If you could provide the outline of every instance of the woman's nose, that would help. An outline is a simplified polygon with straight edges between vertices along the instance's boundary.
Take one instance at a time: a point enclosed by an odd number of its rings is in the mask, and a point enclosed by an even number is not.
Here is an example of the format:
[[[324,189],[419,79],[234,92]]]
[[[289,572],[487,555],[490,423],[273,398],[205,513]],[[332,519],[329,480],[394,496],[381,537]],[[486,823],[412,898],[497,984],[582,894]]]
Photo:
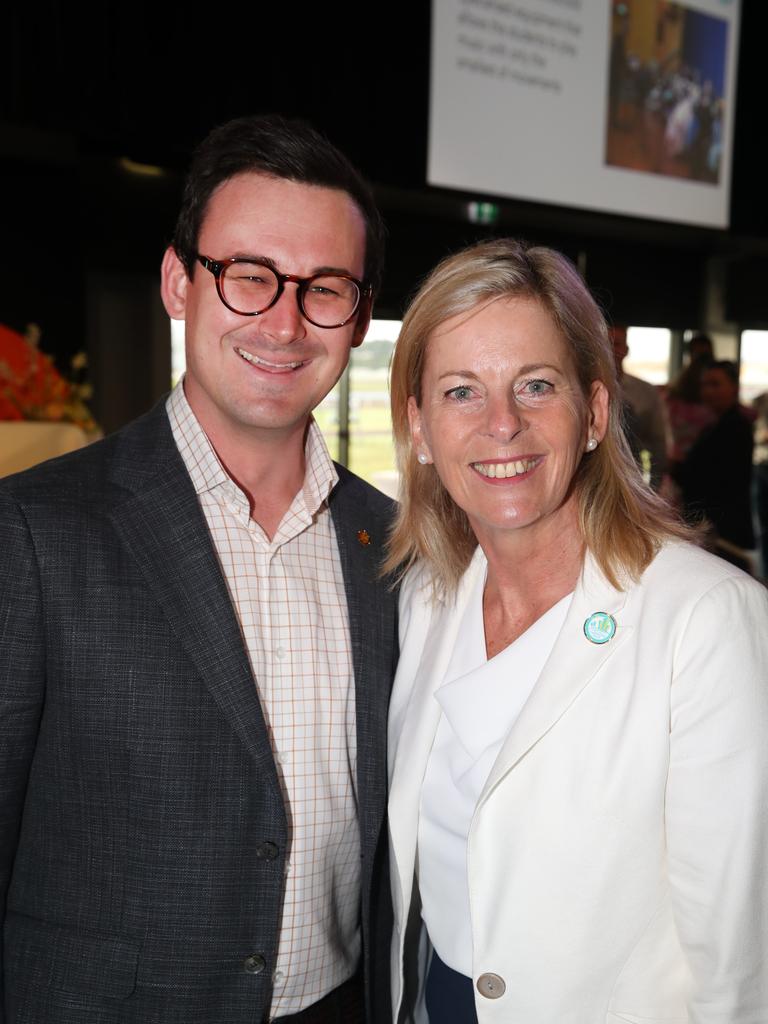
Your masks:
[[[501,443],[508,443],[524,428],[525,424],[521,409],[514,399],[514,397],[505,396],[489,401],[487,410],[486,433]]]

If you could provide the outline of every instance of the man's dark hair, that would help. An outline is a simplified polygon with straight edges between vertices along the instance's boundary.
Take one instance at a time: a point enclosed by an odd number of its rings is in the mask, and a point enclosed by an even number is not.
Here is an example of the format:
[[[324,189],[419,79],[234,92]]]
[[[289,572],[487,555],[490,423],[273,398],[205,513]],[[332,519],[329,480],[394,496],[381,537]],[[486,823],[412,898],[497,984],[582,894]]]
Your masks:
[[[688,342],[688,350],[692,358],[705,358],[711,360],[713,359],[714,349],[712,338],[708,334],[701,332],[697,332],[692,336]]]
[[[286,180],[344,191],[352,198],[362,213],[366,227],[365,280],[376,291],[380,284],[383,263],[384,227],[369,186],[348,160],[330,141],[304,121],[273,115],[241,117],[214,128],[195,150],[185,183],[180,210],[172,242],[173,248],[191,278],[194,271],[199,235],[209,200],[218,186],[235,176],[244,173],[259,173]]]

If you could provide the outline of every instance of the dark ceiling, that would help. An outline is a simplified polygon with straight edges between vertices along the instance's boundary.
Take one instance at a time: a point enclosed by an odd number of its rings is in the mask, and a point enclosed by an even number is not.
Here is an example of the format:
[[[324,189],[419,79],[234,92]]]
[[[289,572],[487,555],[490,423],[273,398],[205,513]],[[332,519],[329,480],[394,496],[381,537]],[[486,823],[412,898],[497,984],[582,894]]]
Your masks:
[[[58,317],[59,347],[75,347],[82,320],[82,276],[93,268],[126,272],[156,268],[173,223],[181,175],[192,147],[213,124],[244,113],[274,111],[308,118],[345,150],[375,185],[391,232],[388,271],[381,303],[384,314],[396,314],[416,281],[439,256],[484,232],[463,219],[462,196],[425,186],[429,35],[428,1],[378,3],[207,5],[204,15],[159,16],[161,4],[95,5],[89,13],[65,3],[15,5],[5,16],[3,86],[0,91],[1,279],[5,281],[0,318],[22,326],[30,317],[33,297],[38,320],[67,306],[70,319]],[[768,251],[768,205],[763,198],[766,161],[764,44],[765,5],[759,0],[744,3],[734,176],[733,226],[730,232],[716,232],[516,202],[502,203],[499,229],[557,245],[573,256],[588,252],[588,278],[625,320],[690,326],[700,310],[704,260],[712,253],[724,253],[735,263],[763,258]],[[21,269],[42,253],[56,262],[43,294]],[[162,178],[142,178],[127,173],[117,162],[120,157],[166,169]]]

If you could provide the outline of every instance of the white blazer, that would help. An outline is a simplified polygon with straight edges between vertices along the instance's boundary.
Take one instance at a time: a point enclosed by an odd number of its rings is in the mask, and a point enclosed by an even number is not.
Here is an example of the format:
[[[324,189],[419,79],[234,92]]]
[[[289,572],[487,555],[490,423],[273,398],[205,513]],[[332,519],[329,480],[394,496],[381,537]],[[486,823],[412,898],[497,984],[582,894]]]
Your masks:
[[[760,585],[723,561],[681,542],[668,544],[637,583],[620,592],[608,585],[589,556],[561,633],[531,695],[510,732],[478,802],[467,842],[476,1009],[480,1024],[672,1024],[767,1024],[768,1004],[768,595]],[[425,1020],[420,1002],[403,977],[424,968],[415,951],[419,940],[416,850],[421,783],[441,712],[433,693],[441,685],[464,606],[486,559],[478,550],[453,599],[432,604],[422,571],[408,575],[401,596],[401,656],[390,709],[390,836],[395,929],[393,940],[393,1003],[396,1020]],[[614,637],[600,646],[587,640],[583,623],[593,612],[609,612],[618,624]]]

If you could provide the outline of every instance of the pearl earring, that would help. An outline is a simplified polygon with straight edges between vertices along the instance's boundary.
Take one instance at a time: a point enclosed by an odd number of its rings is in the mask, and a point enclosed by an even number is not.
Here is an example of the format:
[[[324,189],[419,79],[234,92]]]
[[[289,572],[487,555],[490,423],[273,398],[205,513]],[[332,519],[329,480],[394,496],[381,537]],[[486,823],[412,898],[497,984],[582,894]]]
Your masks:
[[[420,452],[417,457],[418,461],[421,465],[426,465],[428,461],[428,456],[424,452]]]
[[[598,441],[593,437],[588,440],[586,447],[586,451],[590,452],[594,451],[598,445]]]

